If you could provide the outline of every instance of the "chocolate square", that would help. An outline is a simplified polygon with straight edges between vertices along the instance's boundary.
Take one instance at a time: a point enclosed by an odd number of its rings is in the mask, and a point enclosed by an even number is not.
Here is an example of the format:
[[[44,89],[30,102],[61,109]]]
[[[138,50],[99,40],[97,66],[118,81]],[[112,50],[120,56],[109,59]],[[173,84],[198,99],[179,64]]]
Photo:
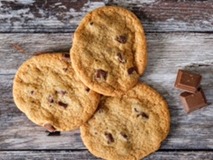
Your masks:
[[[179,89],[193,93],[195,93],[196,92],[198,87],[200,86],[200,82],[202,78],[201,75],[187,71],[183,70],[179,70],[177,76],[175,84],[175,87]]]
[[[180,94],[180,98],[184,106],[184,110],[188,113],[192,112],[193,111],[201,108],[207,105],[207,103],[205,95],[203,91],[201,90],[203,89],[200,89],[195,93],[184,92]]]

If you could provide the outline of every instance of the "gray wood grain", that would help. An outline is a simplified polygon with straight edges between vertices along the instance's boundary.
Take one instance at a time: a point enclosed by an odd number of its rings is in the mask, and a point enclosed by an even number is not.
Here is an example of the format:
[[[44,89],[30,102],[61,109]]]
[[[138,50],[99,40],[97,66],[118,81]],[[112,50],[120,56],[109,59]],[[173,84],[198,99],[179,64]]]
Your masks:
[[[202,74],[203,78],[202,82],[202,86],[209,102],[213,103],[213,53],[213,34],[197,34],[193,33],[189,34],[177,33],[147,33],[148,45],[149,61],[147,70],[145,74],[141,79],[158,90],[164,96],[168,102],[172,120],[172,125],[170,134],[168,138],[162,145],[162,149],[213,149],[213,141],[212,137],[213,127],[213,104],[193,113],[186,115],[183,110],[180,102],[178,96],[181,93],[173,87],[178,68],[185,68],[196,72]],[[15,107],[12,96],[12,82],[15,72],[20,64],[35,52],[62,50],[69,50],[70,44],[71,34],[56,34],[0,34],[0,96],[0,149],[85,149],[79,135],[79,131],[62,133],[61,137],[47,137],[44,129],[34,125]],[[19,43],[18,50],[10,45],[14,43]],[[25,50],[24,54],[19,47],[20,47]]]
[[[56,0],[47,1],[31,0],[14,0],[6,1],[0,1],[0,32],[67,32],[74,31],[82,18],[88,12],[98,7],[106,5],[115,5],[122,6],[131,10],[140,18],[147,32],[159,32],[182,31],[209,32],[213,32],[213,4],[211,0],[207,1],[198,0],[188,1],[175,1],[153,0],[142,0],[144,1],[136,0],[90,0],[72,1],[62,0],[59,2]]]
[[[0,160],[11,160],[9,159],[18,160],[28,159],[33,160],[60,160],[95,160],[99,159],[95,157],[87,151],[85,150],[81,150],[83,151],[0,151]],[[191,151],[187,152],[179,151],[169,152],[171,151],[165,152],[163,152],[159,151],[153,154],[152,154],[143,160],[155,160],[153,159],[162,160],[196,160],[194,159],[201,160],[209,160],[213,159],[213,152],[203,151]]]
[[[75,30],[76,26],[86,13],[98,7],[104,6],[105,4],[104,0],[83,0],[79,1],[75,0],[70,1],[66,0],[60,0],[62,1],[54,0],[49,1],[31,0],[12,0],[8,1],[2,0],[0,3],[0,32],[66,32]]]
[[[110,0],[109,5],[116,5],[125,7],[133,11],[141,20],[144,25],[146,31],[151,32],[160,32],[183,31],[193,31],[204,32],[213,31],[213,4],[211,0],[207,1],[197,0],[185,0],[181,1],[181,0],[177,1],[153,0],[142,0],[144,1],[138,0]]]
[[[161,74],[165,73],[169,74],[172,73],[176,73],[177,69],[185,67],[200,68],[211,68],[213,61],[213,34],[185,33],[147,33],[147,39],[149,60],[149,64],[148,68],[147,73],[156,73]],[[71,33],[63,33],[41,34],[24,33],[22,34],[8,34],[0,34],[0,74],[6,74],[4,73],[14,74],[23,61],[32,56],[33,54],[41,52],[68,51],[71,47],[72,35]],[[169,68],[169,73],[167,73]]]

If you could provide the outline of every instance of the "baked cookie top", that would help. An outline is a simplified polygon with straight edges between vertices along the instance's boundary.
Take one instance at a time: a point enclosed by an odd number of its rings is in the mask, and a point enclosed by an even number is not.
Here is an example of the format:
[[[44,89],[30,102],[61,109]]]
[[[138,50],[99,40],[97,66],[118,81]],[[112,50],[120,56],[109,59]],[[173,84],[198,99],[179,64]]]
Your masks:
[[[70,59],[69,54],[57,53],[59,54],[44,54],[35,56],[23,63],[17,72],[14,79],[13,88],[13,94],[14,100],[17,106],[21,111],[25,113],[28,118],[32,121],[37,124],[45,127],[50,131],[65,131],[72,130],[77,128],[90,118],[95,111],[98,105],[100,98],[99,94],[91,90],[82,83],[76,75],[70,64]]]
[[[140,75],[142,75],[145,69],[147,62],[146,39],[141,23],[137,17],[131,12],[121,7],[107,6],[97,9],[87,14],[83,19],[74,34],[73,43],[72,47],[70,51],[73,67],[83,83],[93,90],[104,95],[113,96],[119,96],[137,84]]]
[[[143,84],[137,84],[134,88],[130,90],[123,96],[119,98],[117,97],[102,97],[99,108],[91,119],[82,126],[80,128],[82,138],[85,145],[89,150],[93,154],[98,157],[105,159],[112,160],[138,160],[142,158],[159,149],[161,142],[165,139],[169,132],[170,126],[170,117],[168,107],[166,102],[159,93],[147,85],[142,83]]]

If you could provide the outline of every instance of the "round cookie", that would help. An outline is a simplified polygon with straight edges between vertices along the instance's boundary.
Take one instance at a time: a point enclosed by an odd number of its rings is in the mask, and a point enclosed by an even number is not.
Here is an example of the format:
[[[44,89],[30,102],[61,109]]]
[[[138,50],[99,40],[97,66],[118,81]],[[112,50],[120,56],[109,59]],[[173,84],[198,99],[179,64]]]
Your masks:
[[[28,118],[35,123],[39,125],[43,126],[50,131],[66,131],[76,129],[91,117],[97,108],[100,98],[99,94],[91,90],[82,83],[76,75],[70,64],[70,58],[69,54],[57,53],[59,54],[43,54],[35,56],[23,63],[16,73],[13,85],[13,94],[14,100],[17,106],[21,111],[25,113]]]
[[[140,75],[142,75],[145,69],[147,62],[147,51],[145,35],[140,20],[131,12],[121,7],[109,6],[105,6],[97,9],[87,14],[83,19],[74,34],[73,43],[72,47],[70,51],[73,67],[83,83],[93,90],[101,94],[109,96],[120,96],[128,90],[135,86],[138,81]]]
[[[161,142],[165,139],[169,132],[170,126],[170,117],[168,107],[166,102],[160,94],[156,91],[147,85],[143,84],[137,84],[134,88],[128,91],[124,96],[120,97],[103,97],[99,105],[99,108],[90,120],[80,127],[81,135],[83,141],[85,145],[89,150],[93,154],[98,157],[109,160],[138,160],[142,158],[159,149]]]

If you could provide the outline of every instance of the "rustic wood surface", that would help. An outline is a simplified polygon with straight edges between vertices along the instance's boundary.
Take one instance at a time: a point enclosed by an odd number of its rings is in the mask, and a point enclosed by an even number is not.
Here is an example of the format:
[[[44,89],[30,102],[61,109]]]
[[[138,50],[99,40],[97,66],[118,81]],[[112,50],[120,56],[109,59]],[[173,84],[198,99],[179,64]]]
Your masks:
[[[3,32],[67,32],[74,31],[82,17],[89,11],[94,10],[92,9],[105,5],[117,5],[125,7],[131,10],[141,19],[146,31],[151,32],[189,31],[209,32],[213,30],[213,5],[212,0],[178,0],[180,1],[172,0],[126,0],[79,0],[81,1],[73,0],[70,1],[66,0],[50,0],[45,2],[38,0],[2,0],[0,3],[0,24],[1,22],[0,31]]]
[[[47,160],[45,159],[52,160],[62,160],[60,159],[67,160],[79,160],[78,157],[82,157],[79,159],[84,160],[100,160],[91,155],[89,152],[84,150],[80,151],[56,151],[51,150],[53,151],[22,151],[23,156],[22,154],[21,156],[20,151],[0,151],[1,156],[0,159],[5,159],[22,160],[24,154],[26,159]],[[213,159],[213,152],[205,151],[188,151],[190,152],[169,151],[165,152],[159,151],[144,159],[147,160],[176,160],[174,159],[181,160],[209,160]]]
[[[168,101],[171,114],[171,132],[159,151],[146,158],[147,159],[173,160],[198,159],[213,159],[213,140],[212,136],[213,128],[213,42],[213,2],[209,0],[204,1],[200,0],[186,0],[182,1],[164,0],[129,0],[125,1],[119,0],[83,0],[79,1],[55,0],[48,1],[30,0],[1,0],[0,3],[0,160],[17,159],[71,159],[75,160],[86,159],[97,159],[86,150],[81,140],[80,135],[78,130],[71,132],[65,132],[58,136],[48,136],[44,129],[35,125],[26,118],[24,114],[17,109],[13,101],[12,92],[12,83],[15,73],[22,62],[31,57],[36,53],[45,52],[68,51],[72,43],[72,36],[75,29],[83,16],[89,11],[104,5],[116,5],[123,6],[133,11],[141,20],[145,28],[147,37],[149,60],[147,69],[145,75],[140,79],[159,91]],[[181,68],[187,69],[202,74],[203,78],[202,83],[208,102],[212,104],[200,110],[194,112],[188,115],[184,112],[178,96],[181,92],[173,88],[177,70]]]

